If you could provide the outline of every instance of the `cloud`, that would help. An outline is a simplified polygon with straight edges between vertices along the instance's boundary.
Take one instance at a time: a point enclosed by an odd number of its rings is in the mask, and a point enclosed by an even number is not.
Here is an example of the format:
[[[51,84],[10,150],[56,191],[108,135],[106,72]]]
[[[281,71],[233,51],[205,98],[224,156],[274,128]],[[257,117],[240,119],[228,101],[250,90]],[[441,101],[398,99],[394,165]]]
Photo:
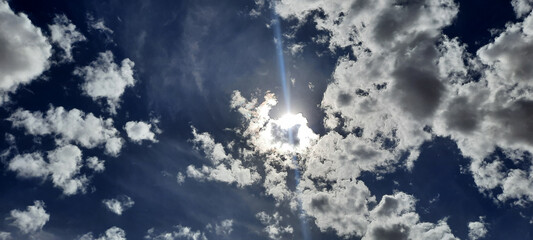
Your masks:
[[[101,202],[107,207],[107,209],[114,213],[118,215],[122,215],[122,213],[132,207],[133,207],[134,203],[135,203],[130,197],[125,195],[122,195],[117,198],[107,199],[105,199]]]
[[[132,141],[136,143],[141,144],[143,140],[149,140],[147,141],[158,142],[156,141],[154,132],[151,131],[152,125],[141,121],[138,122],[134,121],[128,121],[124,127],[126,131],[128,136]]]
[[[7,232],[1,232],[0,230],[0,240],[7,240],[12,239],[11,233]]]
[[[449,137],[455,141],[464,156],[472,159],[470,170],[480,191],[491,193],[495,200],[503,202],[511,201],[522,206],[533,199],[527,190],[533,185],[532,168],[506,168],[503,159],[495,160],[491,155],[500,148],[508,159],[518,155],[523,157],[511,161],[523,162],[529,161],[524,153],[533,151],[532,127],[529,121],[533,112],[533,100],[531,96],[532,67],[530,49],[533,45],[533,18],[530,1],[511,1],[520,22],[506,24],[505,28],[496,32],[494,41],[482,47],[474,54],[467,53],[459,38],[451,39],[442,33],[442,29],[452,23],[460,8],[451,0],[402,2],[397,4],[387,1],[304,1],[282,0],[273,7],[282,18],[296,20],[299,24],[310,19],[315,22],[316,29],[328,32],[327,42],[332,51],[342,48],[351,50],[357,61],[341,56],[332,75],[333,80],[326,89],[321,104],[326,114],[323,125],[330,130],[310,150],[321,158],[306,163],[325,167],[321,168],[305,168],[314,179],[322,176],[330,179],[343,172],[343,167],[356,170],[352,177],[358,177],[357,172],[366,171],[380,173],[394,170],[402,156],[409,154],[404,166],[410,168],[415,164],[421,144],[436,136]],[[373,161],[354,160],[354,163],[339,161],[338,157],[344,157],[350,148],[341,146],[343,142],[350,146],[356,146]],[[322,145],[339,147],[339,151],[332,151],[322,155],[319,151]],[[337,129],[346,132],[349,136],[335,137]],[[336,166],[329,168],[328,162],[333,162]],[[334,137],[339,144],[334,145]],[[318,9],[322,14],[315,14]]]
[[[176,226],[176,231],[160,233],[161,234],[155,234],[155,230],[153,228],[148,230],[147,234],[144,238],[144,239],[151,240],[176,240],[180,239],[195,240],[207,240],[207,238],[204,233],[198,230],[199,231],[194,231],[189,227],[179,225]]]
[[[61,56],[61,62],[73,62],[72,49],[76,43],[81,42],[87,40],[81,33],[76,30],[76,26],[64,15],[56,15],[54,19],[54,24],[48,26],[50,30],[51,35],[50,39],[52,43],[57,44],[61,48],[63,52]]]
[[[90,31],[94,30],[101,34],[103,37],[106,43],[113,43],[113,40],[112,35],[114,31],[105,25],[105,23],[104,19],[100,18],[101,19],[96,19],[93,15],[89,14],[87,14],[87,22],[88,28]]]
[[[468,231],[468,236],[470,240],[476,240],[484,238],[487,235],[488,231],[486,227],[486,224],[483,217],[482,218],[481,216],[479,221],[469,222],[468,225],[469,233]]]
[[[210,224],[209,223],[206,227],[206,230],[211,231],[213,231],[214,229],[215,234],[219,236],[229,236],[233,230],[233,219],[225,219],[220,222],[220,224],[216,223],[214,226]]]
[[[14,127],[25,129],[27,134],[38,136],[52,135],[56,137],[56,144],[61,145],[68,143],[76,143],[86,148],[94,148],[100,146],[105,147],[105,153],[114,156],[118,155],[122,147],[123,140],[119,137],[118,132],[113,126],[113,121],[111,118],[105,119],[96,117],[91,113],[86,113],[77,109],[66,110],[62,107],[52,107],[44,114],[38,111],[32,112],[20,109],[17,110],[7,119],[12,122]]]
[[[106,51],[99,54],[96,60],[90,63],[90,65],[75,69],[74,74],[84,79],[84,82],[81,87],[85,94],[90,97],[95,101],[106,100],[108,106],[107,110],[112,114],[116,114],[117,109],[120,107],[120,99],[126,88],[134,86],[135,82],[133,75],[134,62],[127,58],[122,60],[121,64],[117,65],[114,61],[114,57],[112,51]]]
[[[51,56],[51,46],[39,28],[33,25],[27,15],[23,13],[15,14],[6,1],[0,1],[0,72],[2,73],[0,77],[0,105],[8,99],[7,92],[13,92],[21,85],[28,84],[39,76],[50,67],[49,59]]]
[[[104,160],[100,160],[96,157],[89,157],[88,159],[87,157],[86,163],[87,167],[95,171],[96,172],[103,172],[105,169],[104,162],[105,162]]]
[[[384,195],[379,204],[371,211],[369,216],[370,222],[362,240],[378,240],[417,239],[440,240],[445,239],[452,240],[459,240],[452,233],[445,220],[441,220],[436,224],[419,221],[419,216],[415,211],[415,199],[411,196],[400,192],[393,195]]]
[[[126,240],[126,235],[125,231],[120,228],[114,226],[108,229],[107,229],[105,233],[101,235],[97,238],[95,238],[91,232],[85,234],[78,238],[78,240]]]
[[[518,17],[522,17],[527,14],[531,12],[533,3],[529,0],[512,0],[511,3],[517,16]]]
[[[195,148],[203,153],[210,162],[212,166],[203,165],[200,169],[192,165],[189,165],[186,172],[188,177],[200,180],[212,180],[230,183],[236,183],[240,188],[257,182],[260,178],[260,176],[254,168],[243,166],[243,161],[234,158],[226,153],[223,146],[219,143],[216,143],[212,137],[207,133],[198,133],[196,129],[193,126],[193,133],[194,137],[191,141],[195,144]]]
[[[40,231],[43,227],[48,221],[51,216],[45,211],[44,207],[44,202],[40,201],[35,201],[33,205],[28,206],[25,211],[17,210],[11,210],[10,215],[7,219],[12,221],[12,225],[16,227],[25,234],[32,233],[38,231]]]
[[[37,152],[17,155],[10,160],[8,164],[8,170],[15,172],[19,178],[39,178],[44,181],[49,178],[50,178],[55,187],[62,189],[64,195],[73,195],[79,193],[85,193],[87,187],[89,183],[87,176],[80,174],[80,170],[83,165],[82,158],[82,153],[80,149],[74,145],[66,144],[68,145],[61,146],[47,153],[48,162],[44,160],[42,152]],[[99,171],[95,167],[95,172],[101,172],[103,169]],[[91,167],[91,163],[89,160],[87,165]]]
[[[65,195],[72,195],[80,192],[84,193],[89,181],[85,175],[79,175],[82,164],[82,154],[79,148],[73,145],[66,145],[49,152],[47,156],[49,160],[48,168],[50,172],[52,181],[56,187],[60,187]]]
[[[37,153],[32,153],[20,155],[16,155],[8,164],[8,170],[16,172],[18,177],[25,178],[43,178],[49,175],[49,170],[47,167],[48,163],[44,161],[42,154],[39,152],[35,152]]]
[[[293,229],[291,225],[284,226],[280,225],[283,218],[278,212],[273,213],[275,214],[270,215],[265,212],[260,212],[256,214],[256,218],[265,226],[264,231],[268,234],[269,238],[274,240],[285,239],[289,238],[288,236],[292,235]]]

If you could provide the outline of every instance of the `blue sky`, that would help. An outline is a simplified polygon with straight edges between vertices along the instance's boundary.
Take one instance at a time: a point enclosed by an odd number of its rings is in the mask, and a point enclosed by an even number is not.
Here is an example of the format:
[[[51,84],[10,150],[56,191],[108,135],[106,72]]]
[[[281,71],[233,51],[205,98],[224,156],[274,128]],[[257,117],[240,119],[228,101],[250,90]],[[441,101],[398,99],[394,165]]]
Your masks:
[[[533,188],[533,127],[529,121],[533,115],[531,56],[533,43],[533,3],[527,0],[497,1],[422,0],[418,1],[313,0],[187,1],[52,1],[0,0],[0,124],[1,128],[0,239],[193,239],[531,239]],[[275,35],[278,26],[282,37]]]

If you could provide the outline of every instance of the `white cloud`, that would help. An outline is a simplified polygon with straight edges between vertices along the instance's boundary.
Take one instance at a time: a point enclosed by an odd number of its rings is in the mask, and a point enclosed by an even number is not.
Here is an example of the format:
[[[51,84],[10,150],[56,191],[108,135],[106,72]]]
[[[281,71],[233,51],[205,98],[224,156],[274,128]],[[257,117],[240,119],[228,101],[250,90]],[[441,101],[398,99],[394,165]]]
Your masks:
[[[120,105],[120,99],[127,87],[134,86],[135,82],[133,75],[134,62],[127,58],[122,60],[121,64],[117,65],[114,61],[114,57],[112,51],[107,51],[105,52],[99,53],[98,58],[87,66],[79,68],[74,71],[74,74],[83,78],[84,82],[81,87],[85,94],[91,97],[95,101],[103,99],[107,102],[109,112],[115,114]]]
[[[521,17],[529,13],[532,9],[533,1],[529,0],[512,0],[511,3],[517,16],[517,17]]]
[[[74,145],[66,144],[68,145],[61,146],[47,153],[48,162],[44,161],[43,154],[39,152],[17,155],[10,160],[8,164],[8,170],[15,172],[19,178],[39,178],[44,181],[49,178],[50,178],[55,187],[62,189],[64,195],[73,195],[79,193],[85,193],[87,187],[89,183],[89,179],[84,175],[80,174],[80,170],[83,164],[82,159],[82,153],[80,149]],[[88,166],[90,166],[90,161],[87,162]],[[100,172],[95,169],[95,172]]]
[[[25,211],[15,209],[10,212],[10,217],[7,218],[13,221],[12,225],[18,228],[22,232],[26,234],[35,232],[40,231],[43,227],[48,221],[51,216],[45,211],[44,207],[44,203],[41,201],[35,201],[33,205],[28,206]]]
[[[80,240],[126,240],[126,235],[125,231],[120,228],[114,226],[106,230],[106,232],[96,239],[91,232],[83,235],[77,239]]]
[[[27,154],[17,155],[8,163],[8,170],[16,172],[18,177],[27,178],[43,178],[49,175],[49,170],[47,167],[47,162],[45,162],[41,153],[37,152],[35,153],[31,153]]]
[[[56,15],[54,19],[54,24],[48,26],[50,30],[51,34],[50,42],[57,44],[63,51],[61,56],[61,60],[65,62],[73,62],[72,50],[75,44],[79,42],[85,41],[86,39],[81,33],[77,31],[76,26],[64,15]]]
[[[240,187],[250,185],[256,182],[260,179],[260,175],[256,172],[255,168],[243,166],[243,162],[228,155],[220,143],[216,143],[212,137],[207,133],[198,133],[196,129],[193,126],[193,133],[194,137],[192,141],[195,145],[196,149],[202,152],[211,162],[211,166],[203,165],[200,169],[190,164],[187,169],[187,176],[199,180],[212,180],[230,183],[235,183]]]
[[[400,192],[393,195],[384,195],[380,203],[371,211],[369,216],[370,222],[365,234],[361,240],[409,239],[446,240],[459,240],[452,233],[445,220],[441,220],[436,224],[419,221],[419,216],[415,211],[415,199],[411,196]]]
[[[105,146],[105,153],[114,156],[118,155],[122,146],[123,140],[119,137],[118,132],[113,126],[113,121],[111,118],[105,119],[96,117],[91,113],[87,114],[80,110],[74,109],[68,111],[61,107],[52,107],[44,114],[38,111],[32,112],[25,110],[19,109],[7,119],[12,122],[14,127],[23,127],[27,134],[38,136],[51,135],[56,136],[56,141],[58,145],[62,145],[66,143],[76,143],[86,148],[94,148],[100,146]]]
[[[4,232],[0,231],[0,240],[7,240],[12,239],[11,233],[7,232]]]
[[[486,224],[483,217],[482,218],[481,216],[479,221],[470,222],[468,223],[468,227],[469,231],[468,236],[470,240],[476,240],[484,238],[487,235],[488,231],[486,227]]]
[[[265,212],[260,212],[256,214],[256,218],[259,219],[262,224],[265,225],[264,231],[268,234],[269,238],[274,240],[285,239],[290,238],[293,232],[293,228],[289,225],[283,226],[281,224],[283,217],[277,212],[271,215],[270,215]]]
[[[132,207],[133,207],[134,203],[135,203],[130,197],[125,195],[118,196],[120,197],[109,199],[104,199],[102,202],[110,211],[118,215],[122,215],[122,213]]]
[[[27,15],[23,13],[15,14],[6,1],[0,1],[0,73],[0,105],[8,99],[7,92],[13,92],[21,85],[29,84],[33,80],[42,74],[49,66],[49,59],[51,55],[51,46],[39,28],[33,25]]]
[[[64,195],[72,195],[80,192],[84,193],[89,181],[85,175],[80,175],[80,169],[82,166],[82,154],[79,148],[73,145],[66,145],[49,152],[47,156],[49,161],[48,167],[52,181],[56,187],[62,188]]]
[[[144,239],[151,240],[176,240],[180,239],[193,240],[207,240],[207,238],[204,233],[198,230],[199,231],[194,231],[189,227],[179,225],[176,226],[176,231],[160,233],[161,234],[156,234],[154,229],[153,228],[148,230],[147,235],[145,235]]]
[[[217,223],[213,226],[214,225],[209,224],[206,226],[206,230],[210,231],[214,231],[216,235],[221,236],[229,236],[233,230],[233,220],[231,219],[225,219],[220,222],[220,223],[221,224]]]
[[[129,138],[136,143],[140,144],[143,140],[149,140],[147,141],[158,142],[156,141],[154,132],[151,131],[152,126],[151,124],[140,121],[139,122],[133,121],[128,121],[124,127],[126,131]]]
[[[104,160],[100,160],[96,157],[90,157],[86,159],[86,164],[89,168],[94,170],[96,172],[103,172],[105,169]]]

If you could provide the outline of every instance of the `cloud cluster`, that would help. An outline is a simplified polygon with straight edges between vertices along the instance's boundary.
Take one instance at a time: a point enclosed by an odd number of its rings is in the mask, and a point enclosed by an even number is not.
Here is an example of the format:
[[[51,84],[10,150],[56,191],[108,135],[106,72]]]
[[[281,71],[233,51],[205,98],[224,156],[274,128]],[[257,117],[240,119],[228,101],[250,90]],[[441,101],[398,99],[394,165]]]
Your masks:
[[[85,234],[78,238],[78,240],[126,240],[126,234],[124,230],[120,228],[114,226],[106,230],[104,234],[102,234],[97,238],[95,238],[91,232]]]
[[[487,225],[484,221],[484,217],[480,217],[480,219],[479,221],[469,222],[468,225],[469,233],[468,231],[468,236],[470,240],[476,240],[485,238],[488,232],[486,225]]]
[[[48,42],[46,37],[42,34],[41,29],[33,25],[29,18],[23,13],[15,14],[6,1],[0,1],[0,73],[0,105],[8,99],[7,93],[13,92],[21,85],[28,84],[42,74],[49,66],[49,59],[52,54],[52,47]]]
[[[111,118],[105,119],[94,116],[92,113],[86,113],[77,109],[66,110],[62,107],[51,107],[45,114],[39,111],[31,112],[27,110],[18,109],[7,119],[12,122],[14,127],[25,129],[27,134],[38,136],[42,136],[51,135],[56,137],[56,143],[59,145],[70,143],[75,143],[86,148],[93,148],[101,146],[105,147],[105,153],[112,156],[117,156],[122,148],[123,140],[119,137],[118,132],[113,126],[113,121]]]
[[[48,26],[51,34],[50,39],[51,42],[58,45],[62,49],[61,62],[73,62],[72,50],[75,44],[79,42],[85,41],[87,39],[81,33],[77,31],[76,26],[64,15],[56,15],[54,19],[54,24]]]
[[[157,142],[157,139],[155,139],[155,133],[150,129],[152,129],[152,125],[151,124],[140,121],[128,121],[124,127],[126,131],[128,136],[132,141],[136,143],[141,144],[143,140],[145,140],[153,142]]]
[[[209,133],[198,133],[197,131],[193,126],[193,133],[194,137],[191,141],[195,144],[195,148],[203,153],[206,158],[210,161],[210,166],[203,165],[200,169],[193,165],[189,165],[186,172],[187,176],[198,180],[212,180],[229,183],[235,183],[240,187],[250,185],[258,181],[260,176],[255,169],[256,168],[243,166],[243,162],[241,160],[235,159],[230,155],[226,153],[222,144],[216,143]]]
[[[156,234],[154,229],[153,228],[148,230],[147,234],[144,238],[144,239],[151,240],[172,240],[176,239],[195,240],[207,240],[207,238],[204,233],[198,230],[199,231],[194,231],[189,227],[179,225],[176,226],[176,231],[160,233],[161,234]]]
[[[47,157],[48,161],[45,161],[42,152],[37,152],[17,155],[10,160],[8,164],[8,170],[15,172],[19,178],[39,178],[43,180],[50,178],[55,186],[62,189],[64,195],[72,195],[80,192],[85,193],[89,180],[85,175],[80,174],[80,170],[83,165],[82,158],[82,153],[80,149],[73,145],[68,144],[47,152]]]
[[[18,228],[22,233],[27,234],[35,232],[41,230],[45,224],[49,221],[50,215],[44,210],[45,204],[41,201],[35,201],[33,205],[28,206],[25,211],[15,209],[10,212],[10,217],[7,218],[12,221],[12,225]]]
[[[109,199],[104,199],[102,202],[106,207],[108,210],[118,215],[122,215],[122,213],[132,207],[133,207],[134,203],[135,203],[130,197],[125,195],[118,196],[120,197]]]
[[[504,153],[505,157],[520,162],[528,162],[526,151],[531,153],[533,145],[530,120],[533,110],[531,91],[531,55],[529,50],[533,45],[533,19],[530,1],[512,0],[518,18],[526,16],[515,23],[510,23],[496,35],[494,41],[482,47],[474,54],[467,53],[460,39],[451,39],[442,33],[442,29],[452,23],[458,12],[458,6],[451,0],[397,2],[384,0],[372,2],[362,0],[340,1],[305,1],[281,0],[274,7],[281,17],[303,22],[312,19],[318,29],[329,33],[327,41],[332,52],[342,48],[350,49],[357,60],[340,56],[331,82],[324,93],[321,106],[327,114],[323,124],[331,131],[321,138],[315,148],[320,150],[320,145],[327,144],[323,149],[340,148],[341,155],[329,154],[307,164],[321,164],[321,160],[334,162],[334,166],[329,169],[330,164],[323,164],[324,169],[309,175],[318,178],[320,174],[329,179],[342,173],[345,168],[374,172],[378,169],[393,169],[402,155],[409,154],[405,167],[412,167],[422,143],[436,136],[450,137],[456,141],[463,155],[472,159],[470,170],[480,191],[493,192],[497,201],[512,201],[517,204],[531,202],[532,168],[510,168],[491,156],[499,149]],[[349,134],[345,137],[337,136],[337,128]],[[338,161],[338,157],[345,159],[343,153],[354,162]],[[336,146],[333,140],[336,135],[340,146]]]
[[[81,87],[85,94],[90,97],[95,101],[106,100],[108,107],[108,111],[112,114],[116,114],[117,109],[120,107],[120,99],[126,88],[134,86],[135,82],[133,75],[134,62],[127,58],[122,60],[121,64],[119,65],[114,62],[114,54],[110,51],[106,51],[99,54],[96,60],[90,63],[90,65],[78,68],[74,71],[74,74],[84,79],[84,82]]]
[[[256,214],[256,218],[265,226],[264,230],[268,235],[270,239],[277,240],[290,238],[287,236],[291,236],[293,232],[293,228],[289,225],[283,226],[281,224],[283,217],[277,212],[271,215],[270,215],[265,212],[260,212]]]

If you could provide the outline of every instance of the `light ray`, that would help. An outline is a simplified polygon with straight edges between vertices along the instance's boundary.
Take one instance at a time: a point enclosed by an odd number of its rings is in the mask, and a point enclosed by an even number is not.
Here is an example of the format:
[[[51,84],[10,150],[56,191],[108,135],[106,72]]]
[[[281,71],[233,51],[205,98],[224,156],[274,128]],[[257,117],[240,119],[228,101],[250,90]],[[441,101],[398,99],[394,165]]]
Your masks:
[[[281,23],[275,9],[276,2],[272,1],[273,6],[272,7],[272,23],[274,32],[277,56],[278,60],[278,64],[280,73],[280,78],[286,109],[287,114],[284,115],[285,117],[290,116],[295,116],[291,114],[291,100],[290,89],[286,77],[285,60],[284,60],[282,39],[281,28]],[[294,171],[294,176],[295,180],[299,214],[299,218],[301,226],[301,230],[302,234],[304,240],[311,240],[311,236],[309,228],[307,221],[305,212],[302,207],[301,197],[301,193],[298,187],[300,180],[300,173],[298,160],[297,155],[293,155],[292,162],[295,166]],[[294,139],[293,132],[289,130],[288,132],[289,142],[291,145],[294,143]],[[287,121],[291,121],[288,118]]]

